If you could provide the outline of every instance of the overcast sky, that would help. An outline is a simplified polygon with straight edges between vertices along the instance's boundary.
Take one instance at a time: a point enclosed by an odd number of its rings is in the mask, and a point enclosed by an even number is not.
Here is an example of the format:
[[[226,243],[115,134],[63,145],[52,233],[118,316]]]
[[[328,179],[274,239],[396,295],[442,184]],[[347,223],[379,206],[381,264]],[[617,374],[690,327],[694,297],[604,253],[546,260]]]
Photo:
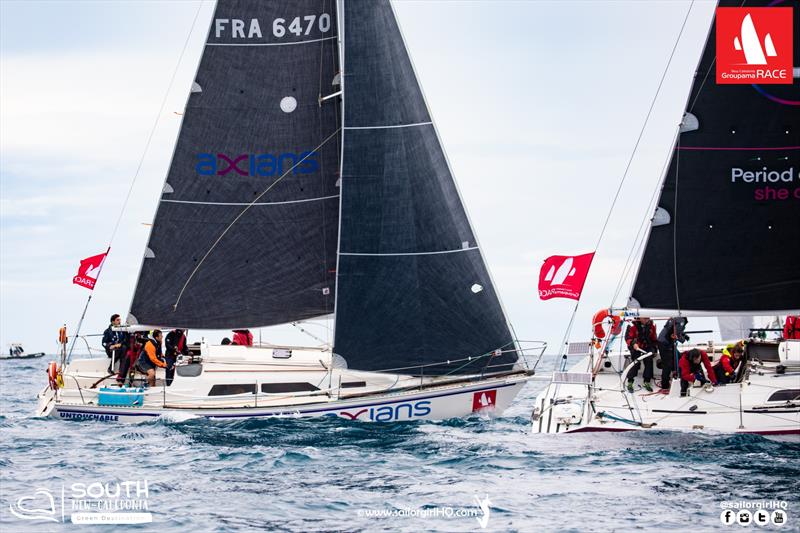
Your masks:
[[[397,15],[440,134],[502,300],[520,338],[548,341],[556,352],[575,303],[569,300],[539,301],[536,288],[540,264],[548,255],[591,252],[691,2],[683,0],[601,1],[442,1],[396,0]],[[126,314],[149,229],[168,166],[183,108],[213,10],[212,1],[0,1],[0,288],[0,345],[20,340],[29,351],[54,351],[57,328],[65,322],[74,330],[89,291],[71,283],[80,259],[104,251],[187,35],[190,40],[117,235],[91,304],[83,332],[102,332],[111,313]],[[572,337],[587,340],[592,312],[611,303],[623,267],[671,147],[715,5],[711,0],[695,0],[659,97],[589,277]],[[310,342],[291,327],[262,329],[263,339],[275,342]],[[308,328],[322,337],[330,336],[322,325]],[[627,286],[616,303],[627,301]],[[205,335],[219,341],[220,331]],[[189,34],[199,7],[198,22]]]

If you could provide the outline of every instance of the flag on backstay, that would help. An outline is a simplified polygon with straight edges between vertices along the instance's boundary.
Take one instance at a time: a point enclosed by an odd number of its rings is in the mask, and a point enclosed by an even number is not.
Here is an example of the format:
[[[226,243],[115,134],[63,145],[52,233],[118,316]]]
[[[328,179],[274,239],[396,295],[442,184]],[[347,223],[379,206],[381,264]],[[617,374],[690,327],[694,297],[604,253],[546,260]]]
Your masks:
[[[103,263],[107,255],[108,251],[107,252],[89,257],[80,261],[80,264],[77,275],[73,277],[73,284],[79,285],[88,289],[93,290]]]
[[[538,286],[540,299],[545,300],[553,298],[565,298],[579,300],[595,253],[589,253],[575,256],[566,256],[558,255],[547,258],[541,267]]]

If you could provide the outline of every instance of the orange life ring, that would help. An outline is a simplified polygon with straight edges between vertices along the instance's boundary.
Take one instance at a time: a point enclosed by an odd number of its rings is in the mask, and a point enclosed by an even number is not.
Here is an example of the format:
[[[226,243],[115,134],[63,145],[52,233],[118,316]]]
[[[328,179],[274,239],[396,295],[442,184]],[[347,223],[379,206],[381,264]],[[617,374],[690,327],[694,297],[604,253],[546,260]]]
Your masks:
[[[58,339],[59,344],[65,345],[67,342],[67,335],[66,326],[62,326],[59,330]]]
[[[57,391],[58,385],[58,371],[56,362],[53,361],[48,364],[47,372],[50,388]]]
[[[617,335],[621,332],[622,326],[622,321],[619,316],[610,314],[608,309],[601,309],[594,314],[592,321],[594,336],[598,339],[602,339],[606,337],[606,333],[604,326],[607,318],[610,318],[612,322],[611,333],[613,335]]]

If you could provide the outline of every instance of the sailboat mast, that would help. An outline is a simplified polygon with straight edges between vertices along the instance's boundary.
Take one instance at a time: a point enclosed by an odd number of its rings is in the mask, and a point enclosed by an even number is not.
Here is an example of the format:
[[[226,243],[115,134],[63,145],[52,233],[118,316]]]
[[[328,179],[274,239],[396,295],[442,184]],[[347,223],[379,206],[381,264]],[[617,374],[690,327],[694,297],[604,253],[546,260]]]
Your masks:
[[[341,97],[340,111],[341,121],[340,144],[340,151],[338,177],[339,193],[338,219],[337,238],[336,265],[335,279],[333,325],[332,338],[336,339],[337,311],[337,306],[339,299],[339,265],[341,246],[342,210],[342,203],[344,182],[343,175],[345,130],[345,62],[344,29],[343,19],[344,13],[344,0],[335,0],[337,14],[337,39],[339,58],[339,78]],[[330,345],[333,346],[333,340]]]

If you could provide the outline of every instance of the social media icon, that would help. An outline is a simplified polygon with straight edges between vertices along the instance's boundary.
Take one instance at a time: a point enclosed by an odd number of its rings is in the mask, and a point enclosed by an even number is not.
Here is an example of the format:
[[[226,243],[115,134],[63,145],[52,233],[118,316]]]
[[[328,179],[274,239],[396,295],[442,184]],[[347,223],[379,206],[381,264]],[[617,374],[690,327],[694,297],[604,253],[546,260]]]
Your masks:
[[[763,510],[759,510],[754,513],[753,518],[755,523],[760,526],[767,525],[770,520],[770,513]]]
[[[773,524],[777,526],[783,526],[787,521],[788,517],[786,512],[782,510],[776,510],[772,512],[771,520]]]
[[[737,522],[741,525],[750,525],[752,516],[749,510],[740,510],[737,514]]]
[[[732,525],[736,520],[736,512],[728,509],[721,512],[720,518],[721,522],[726,525]]]

